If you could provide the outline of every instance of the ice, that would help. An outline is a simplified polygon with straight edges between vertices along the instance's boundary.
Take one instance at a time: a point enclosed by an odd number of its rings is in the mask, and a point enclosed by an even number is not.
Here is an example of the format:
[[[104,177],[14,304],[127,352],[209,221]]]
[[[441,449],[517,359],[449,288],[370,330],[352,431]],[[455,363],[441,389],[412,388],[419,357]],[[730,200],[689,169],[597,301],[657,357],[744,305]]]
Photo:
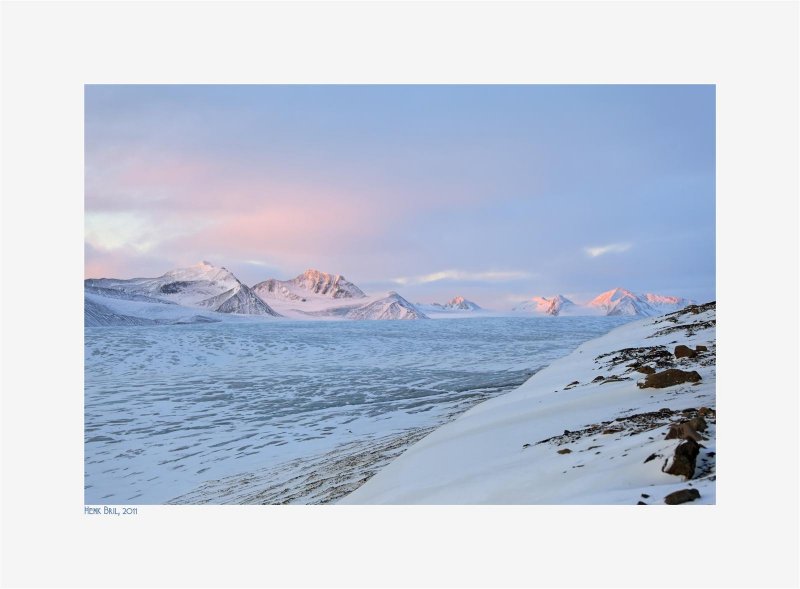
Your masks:
[[[85,334],[85,502],[90,503],[141,504],[167,502],[225,477],[260,476],[277,471],[289,482],[326,454],[335,453],[340,475],[347,478],[348,452],[362,452],[372,442],[398,452],[395,440],[440,425],[479,402],[516,388],[536,371],[586,341],[625,322],[625,318],[593,317],[549,317],[509,318],[489,317],[443,321],[380,322],[230,321],[208,324],[87,328]],[[203,501],[222,504],[226,497],[205,492]],[[289,493],[298,503],[309,500],[301,493]],[[374,471],[362,465],[360,473]]]

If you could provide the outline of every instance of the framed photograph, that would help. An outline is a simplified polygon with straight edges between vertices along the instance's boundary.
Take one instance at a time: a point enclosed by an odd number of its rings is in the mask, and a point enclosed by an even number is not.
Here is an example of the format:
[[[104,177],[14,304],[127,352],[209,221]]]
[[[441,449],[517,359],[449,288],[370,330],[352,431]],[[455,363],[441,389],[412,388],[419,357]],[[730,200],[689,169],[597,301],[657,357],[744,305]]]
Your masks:
[[[87,85],[85,91],[85,504],[714,504],[716,492],[715,87],[707,85]]]

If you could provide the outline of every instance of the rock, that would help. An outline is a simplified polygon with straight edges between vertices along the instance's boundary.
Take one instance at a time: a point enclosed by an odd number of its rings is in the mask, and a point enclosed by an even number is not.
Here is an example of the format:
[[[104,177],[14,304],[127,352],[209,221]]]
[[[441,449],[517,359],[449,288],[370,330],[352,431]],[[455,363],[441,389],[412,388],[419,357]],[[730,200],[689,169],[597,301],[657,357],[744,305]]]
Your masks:
[[[701,416],[705,416],[710,415],[715,412],[711,409],[707,407],[702,407],[698,410],[698,414]]]
[[[691,421],[676,423],[671,424],[665,438],[666,440],[675,439],[680,439],[684,440],[691,439],[698,442],[703,438],[698,433],[695,427],[693,426]]]
[[[566,385],[565,389],[575,386],[579,384],[579,381],[574,381]]]
[[[681,358],[685,357],[692,358],[696,357],[697,352],[693,350],[687,346],[683,345],[679,345],[675,347],[674,354],[676,358]]]
[[[649,498],[650,496],[649,494],[643,493],[642,492],[641,497],[645,498]]]
[[[602,431],[602,434],[611,434],[618,433],[624,430],[621,429],[623,428],[610,428]]]
[[[647,505],[647,503],[640,501],[638,501],[637,505]]]
[[[698,432],[702,432],[706,431],[707,427],[707,422],[703,417],[699,415],[691,419],[687,422]]]
[[[699,453],[700,446],[694,439],[687,439],[676,447],[672,461],[661,470],[668,474],[685,477],[685,480],[691,479],[694,473],[696,465],[696,460]]]
[[[567,448],[564,448],[557,451],[558,454],[568,454],[572,452],[571,449]]]
[[[653,367],[646,365],[642,365],[637,368],[636,371],[640,373],[647,374],[645,375],[653,374],[657,371]]]
[[[595,382],[598,382],[604,380],[604,376],[600,375],[601,376],[598,376],[592,380],[593,384]]]
[[[707,346],[701,345],[696,345],[695,347],[695,351],[698,352],[704,352],[708,351],[708,350]]]
[[[688,382],[694,383],[700,381],[701,377],[697,371],[685,371],[678,369],[667,369],[667,370],[647,375],[645,379],[644,383],[637,383],[640,388],[664,388]]]
[[[664,497],[664,502],[669,505],[675,505],[693,501],[696,499],[700,498],[700,492],[696,489],[683,489],[669,494]]]

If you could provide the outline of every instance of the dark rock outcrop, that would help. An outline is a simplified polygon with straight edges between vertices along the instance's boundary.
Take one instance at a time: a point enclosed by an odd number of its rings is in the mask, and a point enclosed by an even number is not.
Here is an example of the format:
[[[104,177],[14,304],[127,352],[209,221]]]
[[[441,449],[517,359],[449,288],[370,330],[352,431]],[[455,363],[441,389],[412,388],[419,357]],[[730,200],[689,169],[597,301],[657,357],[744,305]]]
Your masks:
[[[699,453],[700,445],[693,439],[687,439],[676,447],[672,461],[662,469],[665,473],[677,476],[683,476],[687,480],[693,477],[696,466],[696,460]]]
[[[690,383],[700,382],[701,377],[697,371],[685,371],[678,369],[667,369],[667,370],[647,375],[644,383],[638,383],[639,388],[664,388],[689,382]]]
[[[676,358],[681,358],[685,357],[692,358],[696,357],[697,353],[696,351],[692,349],[685,345],[679,345],[675,347],[674,354]]]
[[[702,432],[706,431],[707,427],[707,422],[703,417],[699,415],[689,420],[689,424],[698,432]]]
[[[664,502],[669,505],[675,505],[693,501],[696,499],[700,498],[700,492],[696,489],[683,489],[669,494],[664,498]]]
[[[708,351],[708,350],[707,346],[703,345],[696,345],[695,347],[695,351],[698,352],[704,352]]]
[[[675,439],[687,440],[690,439],[699,442],[702,438],[694,426],[691,422],[684,422],[680,423],[675,423],[670,425],[665,440]]]

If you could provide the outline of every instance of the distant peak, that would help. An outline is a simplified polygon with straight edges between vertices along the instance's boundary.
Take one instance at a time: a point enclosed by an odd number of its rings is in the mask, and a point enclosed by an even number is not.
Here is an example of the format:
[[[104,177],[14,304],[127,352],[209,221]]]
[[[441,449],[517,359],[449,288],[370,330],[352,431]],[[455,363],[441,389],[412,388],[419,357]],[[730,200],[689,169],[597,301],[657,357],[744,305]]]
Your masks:
[[[365,296],[363,292],[354,285],[345,279],[342,275],[323,272],[313,268],[309,268],[304,273],[289,281],[297,287],[319,294],[325,295],[335,298],[360,298]]]
[[[338,274],[334,274],[318,270],[313,268],[308,268],[300,277],[306,278],[329,277],[333,279],[338,279],[345,280],[344,276]]]

